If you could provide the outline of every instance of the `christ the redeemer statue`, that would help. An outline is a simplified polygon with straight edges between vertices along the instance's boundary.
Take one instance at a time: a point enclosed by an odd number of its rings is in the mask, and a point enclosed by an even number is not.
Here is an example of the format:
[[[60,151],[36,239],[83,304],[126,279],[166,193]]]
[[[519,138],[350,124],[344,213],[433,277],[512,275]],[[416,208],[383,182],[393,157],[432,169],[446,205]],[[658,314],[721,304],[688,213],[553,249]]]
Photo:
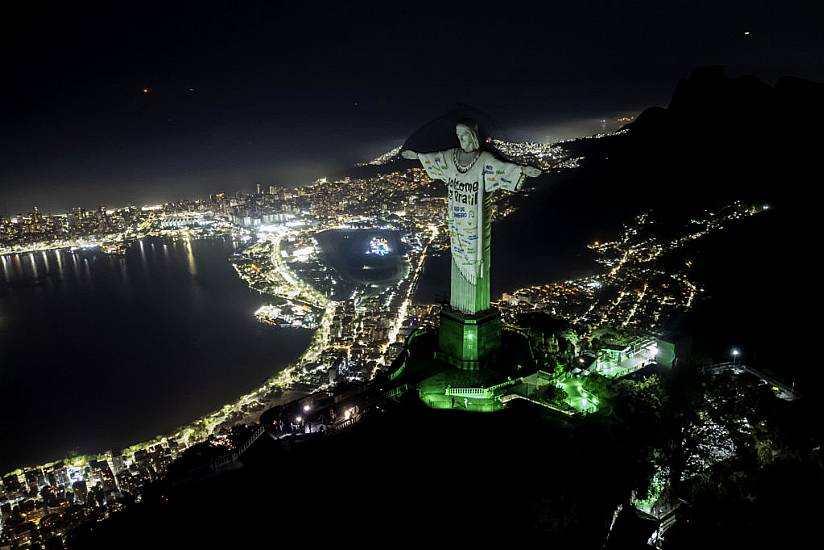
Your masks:
[[[490,151],[481,150],[477,125],[473,120],[465,120],[455,126],[460,147],[429,153],[418,153],[407,149],[400,153],[406,159],[419,159],[430,178],[445,181],[448,185],[448,211],[447,216],[451,245],[451,281],[450,306],[466,315],[475,315],[490,309],[490,267],[491,223],[489,215],[490,196],[496,189],[518,190],[524,178],[539,176],[541,172],[538,168],[520,165],[500,159]]]

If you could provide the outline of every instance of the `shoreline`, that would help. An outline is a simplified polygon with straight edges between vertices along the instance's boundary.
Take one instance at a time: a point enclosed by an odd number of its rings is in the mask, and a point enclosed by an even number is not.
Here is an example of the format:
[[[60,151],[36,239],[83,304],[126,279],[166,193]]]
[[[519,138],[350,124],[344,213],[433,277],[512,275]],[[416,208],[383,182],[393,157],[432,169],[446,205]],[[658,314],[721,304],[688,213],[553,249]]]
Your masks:
[[[261,246],[270,265],[265,269],[265,278],[270,284],[279,286],[280,293],[269,289],[256,288],[249,276],[242,271],[232,257],[227,258],[241,281],[250,289],[264,295],[279,298],[286,292],[293,293],[291,299],[301,302],[321,312],[318,323],[305,350],[292,362],[266,379],[263,383],[223,405],[185,424],[147,440],[137,442],[122,449],[121,454],[126,461],[133,461],[135,453],[159,445],[167,448],[172,440],[179,445],[180,451],[204,441],[223,428],[241,424],[256,424],[265,410],[313,394],[324,386],[313,385],[314,390],[296,390],[291,387],[296,383],[306,382],[304,367],[320,358],[329,337],[331,324],[338,302],[329,298],[296,275],[280,256],[280,244],[285,237],[303,232],[308,229],[298,229],[276,234],[249,244],[235,254],[240,258],[249,259],[249,252]],[[1,475],[15,474],[21,475],[27,471],[60,465],[82,467],[96,460],[112,461],[111,449],[96,453],[89,453],[55,460],[36,465],[21,466]],[[411,276],[413,280],[392,327],[392,332],[397,333],[413,294],[431,243],[438,231],[432,226],[427,244],[422,251],[415,267],[411,265],[401,280]],[[156,234],[147,234],[129,240],[129,245],[145,237],[178,237],[184,234],[190,238],[214,238],[227,237],[226,233],[215,235],[196,235],[185,228]],[[336,228],[319,226],[309,229],[313,234]],[[228,233],[243,236],[245,231],[234,226]],[[280,395],[274,396],[277,390],[283,391]]]
[[[293,383],[301,381],[300,373],[296,372],[302,365],[311,360],[321,351],[325,326],[328,333],[328,316],[334,309],[334,302],[328,301],[323,309],[318,328],[314,330],[306,349],[292,362],[266,379],[263,383],[223,405],[182,425],[147,440],[139,441],[122,449],[122,456],[131,459],[136,452],[159,444],[168,446],[168,441],[175,440],[185,448],[202,442],[224,427],[258,422],[261,414],[270,408],[308,395],[313,392],[289,388]],[[97,453],[85,453],[74,456],[45,461],[38,464],[17,466],[0,474],[0,478],[10,475],[21,475],[28,471],[53,467],[59,464],[78,467],[85,466],[96,460],[111,460],[111,448]],[[196,236],[185,230],[176,230],[156,237],[175,237],[185,233],[196,238],[221,238],[227,235],[208,235]],[[270,296],[277,295],[255,289],[245,277],[236,270],[238,277],[248,288]],[[293,280],[300,281],[283,262],[278,262],[272,267],[286,271]],[[255,401],[262,406],[249,411],[243,411],[244,407],[251,406]],[[267,395],[279,388],[283,390],[282,396]],[[155,235],[144,235],[130,240],[130,245],[141,239]],[[275,243],[265,240],[276,249],[280,239]],[[252,247],[263,243],[257,243],[243,249],[240,254]],[[59,250],[71,247],[54,247],[49,250]],[[237,412],[240,417],[226,418]],[[325,297],[318,293],[312,298]]]

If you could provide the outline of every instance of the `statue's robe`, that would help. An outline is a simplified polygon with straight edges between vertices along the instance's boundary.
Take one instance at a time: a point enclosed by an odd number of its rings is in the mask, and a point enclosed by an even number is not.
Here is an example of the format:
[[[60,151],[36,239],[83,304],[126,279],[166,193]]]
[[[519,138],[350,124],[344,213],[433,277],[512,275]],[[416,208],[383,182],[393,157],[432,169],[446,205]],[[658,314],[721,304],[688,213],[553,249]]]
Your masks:
[[[489,216],[489,195],[496,189],[517,190],[524,178],[522,166],[501,160],[489,152],[483,150],[473,165],[465,172],[459,171],[454,160],[455,148],[431,153],[419,153],[418,157],[430,178],[445,181],[448,186],[448,209],[447,218],[450,235],[452,259],[450,305],[463,313],[474,314],[490,308],[490,266],[491,224]]]

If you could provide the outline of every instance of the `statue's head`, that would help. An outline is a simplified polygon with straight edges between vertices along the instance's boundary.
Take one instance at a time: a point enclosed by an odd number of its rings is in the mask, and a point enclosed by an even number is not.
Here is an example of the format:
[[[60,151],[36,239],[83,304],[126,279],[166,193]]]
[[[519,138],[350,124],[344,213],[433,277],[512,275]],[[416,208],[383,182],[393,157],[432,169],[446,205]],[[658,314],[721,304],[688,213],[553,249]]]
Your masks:
[[[462,149],[466,152],[478,151],[480,144],[478,133],[478,124],[474,121],[469,119],[465,119],[456,124],[456,133]]]

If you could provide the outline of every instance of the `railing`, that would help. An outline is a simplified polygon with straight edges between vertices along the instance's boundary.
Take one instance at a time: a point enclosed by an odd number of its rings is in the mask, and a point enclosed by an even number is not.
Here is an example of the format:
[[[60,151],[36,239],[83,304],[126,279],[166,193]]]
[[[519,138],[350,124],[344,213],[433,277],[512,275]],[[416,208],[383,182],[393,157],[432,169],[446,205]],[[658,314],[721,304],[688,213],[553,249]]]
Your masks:
[[[337,432],[345,429],[352,426],[355,423],[360,420],[362,415],[358,414],[351,417],[347,419],[342,422],[331,425],[330,431]]]
[[[477,397],[492,398],[492,392],[485,388],[447,388],[445,391],[445,395],[449,396],[470,397]]]
[[[236,459],[245,452],[266,430],[265,426],[261,425],[238,449],[234,453]]]
[[[215,459],[214,459],[210,465],[211,470],[215,471],[236,461],[242,454],[246,452],[251,445],[255,443],[260,436],[266,431],[266,426],[261,425],[248,439],[239,447],[233,451]]]
[[[518,384],[523,382],[522,378],[511,380],[505,382],[488,387],[472,388],[447,388],[445,391],[445,395],[449,396],[468,397],[474,397],[493,398],[496,391],[509,386]]]
[[[500,398],[501,403],[506,403],[511,401],[515,399],[521,399],[543,407],[551,410],[555,412],[560,413],[566,416],[571,417],[575,416],[575,413],[561,409],[552,405],[527,397],[523,396],[519,394],[508,394]]]
[[[216,459],[211,463],[211,468],[213,472],[233,462],[234,458],[231,452],[227,454],[222,456]]]
[[[386,393],[386,397],[391,399],[396,397],[400,395],[409,389],[409,385],[410,384],[406,383],[391,390]]]
[[[511,385],[515,385],[523,382],[523,378],[521,377],[513,380],[509,380],[487,388],[490,391],[496,391],[503,388]]]

